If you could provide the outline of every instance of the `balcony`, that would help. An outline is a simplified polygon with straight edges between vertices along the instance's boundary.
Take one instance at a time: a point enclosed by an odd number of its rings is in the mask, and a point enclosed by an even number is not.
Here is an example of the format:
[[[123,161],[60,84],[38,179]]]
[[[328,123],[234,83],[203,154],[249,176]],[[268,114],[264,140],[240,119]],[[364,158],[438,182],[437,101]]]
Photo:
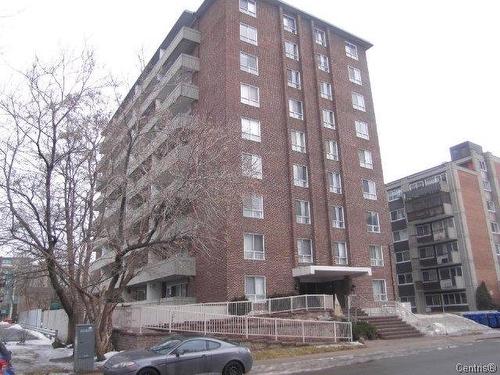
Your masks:
[[[441,289],[445,290],[452,289],[461,289],[465,288],[465,285],[464,280],[462,276],[456,276],[449,279],[445,279],[440,281],[440,285]]]
[[[186,73],[191,73],[199,71],[199,58],[185,54],[181,54],[169,69],[163,74],[158,74],[156,79],[157,83],[142,104],[140,110],[140,114],[144,113],[154,100],[158,98],[162,101],[175,89],[177,84],[185,77]]]
[[[161,109],[168,109],[174,116],[180,113],[186,112],[189,106],[195,101],[199,100],[199,91],[198,87],[190,83],[179,83],[175,88],[166,98],[163,103],[159,100],[157,100],[158,107],[161,107]]]
[[[425,236],[417,237],[417,242],[419,245],[424,244],[430,244],[434,243],[447,241],[450,240],[457,239],[457,235],[456,230],[454,227],[447,227],[445,229],[433,232],[433,233]]]
[[[165,50],[161,53],[158,61],[142,83],[145,93],[148,94],[154,85],[154,78],[163,70],[167,70],[170,65],[182,54],[191,54],[201,41],[201,33],[197,30],[187,27],[182,27],[176,36]]]
[[[187,277],[196,275],[195,259],[193,257],[185,256],[177,256],[166,260],[146,265],[129,283],[128,286],[132,286],[158,280],[174,280],[181,277]]]
[[[94,272],[110,264],[114,261],[114,253],[111,251],[104,253],[91,264],[89,268],[90,272]]]
[[[405,200],[410,201],[418,198],[443,192],[449,193],[449,187],[447,183],[441,180],[440,182],[429,184],[413,190],[407,191],[405,194]]]
[[[181,54],[191,54],[201,41],[201,33],[194,29],[187,27],[182,27],[167,48],[160,51],[157,62],[153,66],[150,71],[146,73],[142,83],[139,83],[130,91],[122,105],[123,109],[113,122],[117,123],[121,123],[124,119],[128,119],[130,110],[136,105],[138,100],[144,100],[154,89],[157,75],[163,71],[166,71]]]

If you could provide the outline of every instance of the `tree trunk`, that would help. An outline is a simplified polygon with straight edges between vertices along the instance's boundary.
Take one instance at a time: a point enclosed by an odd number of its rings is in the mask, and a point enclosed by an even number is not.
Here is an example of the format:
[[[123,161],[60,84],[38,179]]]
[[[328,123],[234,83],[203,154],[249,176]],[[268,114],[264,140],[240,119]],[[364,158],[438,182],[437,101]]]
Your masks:
[[[111,338],[113,329],[110,317],[110,313],[105,309],[101,317],[102,321],[108,323],[101,324],[96,327],[95,332],[95,345],[96,351],[97,361],[102,361],[105,359],[104,354],[112,350],[112,345]]]

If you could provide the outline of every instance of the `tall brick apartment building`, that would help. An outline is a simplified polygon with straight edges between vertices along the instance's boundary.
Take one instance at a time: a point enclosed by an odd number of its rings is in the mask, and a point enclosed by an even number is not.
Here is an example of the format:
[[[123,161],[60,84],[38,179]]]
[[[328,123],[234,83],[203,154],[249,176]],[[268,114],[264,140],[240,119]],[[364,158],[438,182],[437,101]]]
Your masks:
[[[386,185],[391,215],[398,287],[401,300],[412,303],[413,308],[419,312],[476,309],[475,293],[478,285],[484,280],[494,300],[500,303],[500,231],[499,227],[500,159],[490,153],[484,153],[481,146],[468,142],[450,148],[451,161],[393,182]]]
[[[153,302],[161,299],[205,302],[228,300],[243,296],[252,299],[259,299],[278,294],[334,292],[341,295],[354,291],[368,300],[393,300],[394,296],[389,248],[391,236],[366,55],[372,44],[278,0],[206,0],[195,13],[184,11],[133,88],[113,121],[130,122],[132,109],[147,107],[141,101],[149,95],[151,83],[164,86],[161,104],[169,107],[173,114],[194,113],[202,117],[210,114],[234,136],[236,147],[230,151],[236,160],[242,160],[241,179],[255,179],[253,191],[242,191],[241,204],[230,208],[227,219],[226,248],[218,249],[217,260],[201,255],[171,259],[146,266],[145,271],[130,283],[128,299]],[[173,85],[171,78],[180,74],[184,78]],[[98,259],[93,268],[103,267],[106,263]]]

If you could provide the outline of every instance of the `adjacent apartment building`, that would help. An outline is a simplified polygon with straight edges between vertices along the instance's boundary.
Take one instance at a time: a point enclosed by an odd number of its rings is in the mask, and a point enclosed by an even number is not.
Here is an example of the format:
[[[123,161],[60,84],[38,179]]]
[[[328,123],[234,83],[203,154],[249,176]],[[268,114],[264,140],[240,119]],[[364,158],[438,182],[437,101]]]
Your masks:
[[[191,302],[225,301],[244,296],[254,301],[278,294],[333,292],[343,296],[353,291],[368,301],[395,299],[389,249],[391,235],[366,54],[371,44],[324,21],[280,1],[272,0],[205,0],[196,12],[183,12],[137,81],[112,121],[123,126],[134,126],[134,119],[153,102],[169,109],[174,116],[193,112],[201,117],[209,115],[225,127],[234,140],[231,152],[236,160],[241,159],[241,179],[255,179],[251,190],[240,191],[241,203],[229,208],[226,226],[226,246],[217,249],[214,259],[197,253],[160,261],[151,259],[144,272],[130,282],[126,300],[151,302],[180,300]],[[104,162],[117,154],[113,136],[108,135],[105,140],[108,151],[103,156]],[[100,257],[92,267],[97,270],[106,266],[106,257]],[[146,147],[144,152],[154,154],[154,147]],[[151,93],[159,89],[161,95],[151,98]],[[106,255],[106,248],[97,252]]]
[[[393,182],[386,185],[390,209],[398,287],[401,300],[410,303],[417,312],[476,310],[475,292],[478,286],[484,281],[495,302],[500,304],[500,231],[499,227],[500,159],[488,152],[483,152],[482,147],[468,141],[450,148],[451,161]]]

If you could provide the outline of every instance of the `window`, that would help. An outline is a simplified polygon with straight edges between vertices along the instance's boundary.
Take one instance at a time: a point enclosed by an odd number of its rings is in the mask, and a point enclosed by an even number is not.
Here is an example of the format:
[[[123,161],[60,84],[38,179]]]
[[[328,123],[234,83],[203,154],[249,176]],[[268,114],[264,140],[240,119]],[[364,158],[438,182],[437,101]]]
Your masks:
[[[425,225],[420,225],[416,226],[416,237],[423,237],[428,236],[432,234],[431,230],[431,226],[428,224],[423,224]]]
[[[295,186],[307,188],[308,186],[308,171],[306,166],[298,165],[293,165],[293,170],[294,184]]]
[[[255,302],[266,299],[266,281],[265,277],[259,276],[245,276],[245,295],[249,301]]]
[[[311,223],[310,212],[310,206],[308,201],[296,200],[295,202],[296,222],[300,224],[309,224]]]
[[[299,263],[311,263],[313,262],[312,241],[309,239],[298,239],[297,242],[298,255],[299,259]]]
[[[221,347],[221,344],[213,341],[207,340],[207,344],[208,350],[215,350]]]
[[[479,161],[480,169],[481,171],[485,171],[487,172],[488,170],[486,162],[482,160]]]
[[[283,22],[284,30],[285,30],[294,34],[296,34],[297,33],[297,29],[296,20],[294,17],[287,15],[283,15]]]
[[[402,197],[402,195],[403,193],[401,188],[394,188],[396,189],[389,190],[387,193],[389,202],[397,200]]]
[[[330,110],[323,109],[322,112],[322,118],[323,126],[327,128],[334,129],[335,129],[335,119],[334,112]]]
[[[403,250],[405,251],[397,252],[395,253],[396,261],[396,263],[403,263],[410,262],[411,260],[410,255],[410,251],[408,250]]]
[[[257,29],[243,23],[240,23],[240,40],[248,43],[254,45],[258,45],[258,36]]]
[[[342,194],[342,186],[341,177],[340,173],[334,172],[330,172],[332,173],[328,173],[329,184],[329,188],[330,192],[337,194]]]
[[[332,225],[332,227],[336,228],[341,229],[345,228],[344,209],[342,206],[334,206],[336,207],[331,207]]]
[[[403,274],[398,274],[398,285],[405,285],[412,284],[413,282],[412,273],[401,273]]]
[[[257,75],[259,74],[258,65],[258,57],[244,52],[240,52],[240,68],[241,70],[252,74]]]
[[[329,58],[326,56],[322,54],[317,54],[316,56],[318,69],[319,69],[325,72],[329,72],[330,71],[329,62]]]
[[[263,196],[255,194],[250,194],[252,195],[247,195],[243,197],[243,216],[249,218],[253,218],[262,219],[264,218],[263,205]]]
[[[419,248],[419,255],[420,259],[427,259],[434,258],[435,256],[434,248],[430,246],[428,247]]]
[[[500,244],[495,244],[496,252],[497,256],[500,256]]]
[[[195,340],[191,340],[182,344],[175,351],[178,353],[185,353],[183,354],[202,352],[207,350],[206,345],[206,340],[196,339]]]
[[[333,98],[332,85],[329,83],[325,82],[321,82],[320,85],[320,93],[321,97],[325,99],[332,100]]]
[[[340,265],[346,265],[348,264],[348,260],[347,247],[346,242],[334,242],[333,245],[334,256],[335,264]]]
[[[394,242],[399,242],[408,240],[408,236],[407,229],[401,229],[403,230],[393,231],[393,236]]]
[[[359,121],[355,121],[356,135],[358,137],[364,139],[369,140],[369,133],[368,124],[365,122]]]
[[[264,235],[259,234],[244,233],[244,259],[251,260],[264,260],[265,258]]]
[[[303,153],[306,153],[306,148],[305,133],[298,131],[293,131],[291,132],[292,150],[295,151]]]
[[[422,271],[422,278],[423,282],[430,282],[437,281],[438,279],[438,277],[437,270],[433,269],[429,270]]]
[[[315,28],[314,31],[314,35],[315,43],[324,46],[326,46],[326,34],[324,31]]]
[[[353,92],[352,95],[352,102],[353,108],[364,112],[366,111],[364,96],[360,94]]]
[[[354,83],[360,85],[362,85],[361,71],[357,68],[351,67],[352,66],[348,66],[348,68],[349,80]]]
[[[367,226],[367,231],[371,233],[380,233],[380,229],[379,214],[376,212],[368,211],[367,214],[366,218]]]
[[[492,221],[491,223],[490,221],[491,227],[491,231],[496,234],[499,234],[500,232],[499,226],[497,222]]]
[[[256,1],[254,0],[240,0],[239,3],[239,7],[241,12],[252,16],[255,17],[256,15]]]
[[[243,139],[252,140],[250,141],[260,142],[261,140],[261,134],[260,121],[253,119],[245,118],[241,118],[242,136]]]
[[[291,87],[298,89],[301,89],[301,81],[300,72],[291,69],[287,69],[287,74],[288,86]]]
[[[386,281],[384,280],[372,280],[373,292],[375,302],[376,301],[387,301]]]
[[[330,140],[325,142],[326,154],[326,158],[329,160],[333,160],[338,161],[339,159],[338,145],[336,141],[332,140]]]
[[[492,213],[496,212],[496,208],[495,203],[494,201],[489,201],[489,200],[485,203],[487,203],[487,210],[490,212],[494,212]]]
[[[290,117],[298,119],[303,120],[303,102],[292,99],[289,99],[289,113]]]
[[[243,176],[249,177],[251,178],[262,179],[262,160],[260,156],[251,154],[243,153],[242,156],[242,170]]]
[[[492,191],[491,184],[489,180],[483,180],[483,186],[484,190],[490,192]]]
[[[346,56],[347,56],[353,59],[358,60],[358,53],[357,46],[353,44],[346,41],[345,44],[345,48]]]
[[[412,308],[416,308],[416,300],[415,296],[400,296],[400,299],[402,303],[410,303]]]
[[[172,285],[168,285],[167,287],[167,283],[162,283],[162,298],[182,297],[186,297],[187,295],[187,283],[178,284]]]
[[[285,54],[287,57],[298,61],[299,59],[299,52],[297,44],[287,41],[285,41]]]
[[[404,208],[399,208],[401,209],[397,209],[390,212],[391,217],[391,221],[393,222],[405,219],[406,217],[405,211]]]
[[[377,198],[376,185],[374,181],[368,180],[363,179],[362,182],[363,193],[363,197],[366,199],[373,200],[377,200]]]
[[[411,190],[415,190],[425,186],[425,185],[424,181],[417,181],[410,184],[409,185],[409,189]]]
[[[383,253],[382,246],[378,245],[370,245],[369,248],[371,266],[378,267],[384,266]]]
[[[246,84],[241,84],[240,88],[241,94],[241,103],[256,107],[260,107],[260,105],[259,88],[257,87]]]
[[[359,150],[358,153],[360,165],[362,167],[370,169],[373,169],[373,163],[372,154],[370,151],[364,150]]]

